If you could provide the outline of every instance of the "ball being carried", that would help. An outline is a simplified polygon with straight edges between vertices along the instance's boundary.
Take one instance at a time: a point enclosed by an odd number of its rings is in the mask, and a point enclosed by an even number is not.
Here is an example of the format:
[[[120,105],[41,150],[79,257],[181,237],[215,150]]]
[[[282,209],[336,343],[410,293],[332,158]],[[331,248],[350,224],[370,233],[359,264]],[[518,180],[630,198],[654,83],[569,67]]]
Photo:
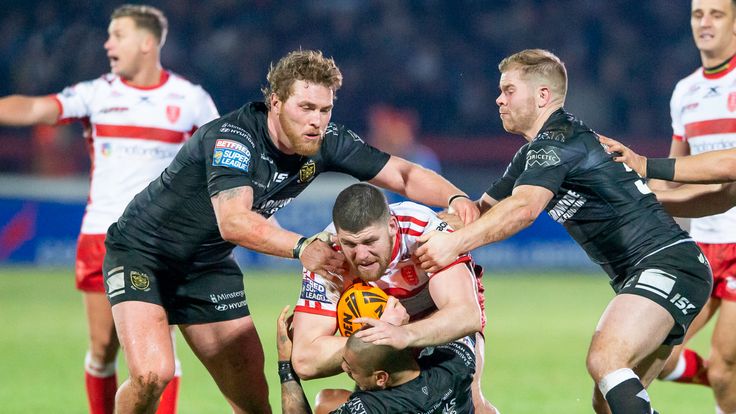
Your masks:
[[[362,324],[353,322],[354,319],[361,317],[379,319],[383,313],[389,296],[380,288],[363,282],[359,282],[352,285],[341,295],[336,307],[338,328],[341,335],[346,337],[351,335],[362,327]]]

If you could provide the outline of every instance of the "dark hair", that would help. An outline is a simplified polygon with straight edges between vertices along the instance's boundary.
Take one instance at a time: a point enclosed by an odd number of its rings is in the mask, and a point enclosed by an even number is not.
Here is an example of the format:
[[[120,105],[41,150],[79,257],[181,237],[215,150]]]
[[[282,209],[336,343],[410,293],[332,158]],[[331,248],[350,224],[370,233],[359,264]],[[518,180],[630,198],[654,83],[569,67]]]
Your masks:
[[[350,186],[341,191],[337,197],[333,209],[333,222],[336,228],[351,232],[358,232],[378,222],[387,222],[390,216],[388,205],[386,198],[382,191],[372,185],[363,183],[358,183]]]
[[[119,7],[114,10],[111,16],[111,20],[124,17],[130,17],[135,23],[137,27],[148,31],[153,34],[158,41],[160,48],[165,42],[168,30],[168,21],[162,11],[152,6],[144,5],[137,5],[127,4]]]
[[[282,101],[288,100],[292,93],[292,87],[295,81],[300,80],[324,86],[332,90],[334,95],[342,84],[342,74],[333,59],[324,57],[321,51],[301,50],[291,52],[282,58],[275,64],[271,64],[267,76],[268,86],[261,88],[264,96],[266,105],[270,110],[270,97],[273,93]]]
[[[412,352],[411,348],[407,348],[399,350],[388,345],[379,345],[366,342],[354,335],[348,337],[346,348],[351,350],[358,359],[358,367],[351,367],[357,369],[364,374],[368,374],[377,371],[385,371],[390,374],[417,368],[416,360]],[[368,329],[368,325],[364,325],[361,330]]]

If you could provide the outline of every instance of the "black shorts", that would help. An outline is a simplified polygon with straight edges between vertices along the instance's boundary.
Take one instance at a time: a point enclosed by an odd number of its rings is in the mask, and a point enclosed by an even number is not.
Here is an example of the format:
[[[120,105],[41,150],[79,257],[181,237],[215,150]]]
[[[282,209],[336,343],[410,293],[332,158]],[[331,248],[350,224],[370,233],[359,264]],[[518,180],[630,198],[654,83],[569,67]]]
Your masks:
[[[191,324],[215,322],[235,319],[250,315],[244,288],[242,273],[232,256],[216,262],[196,262],[185,263],[174,261],[168,258],[108,243],[103,266],[103,273],[107,295],[112,305],[127,301],[139,301],[161,305],[167,312],[169,324]]]
[[[699,247],[693,242],[688,241],[673,245],[646,257],[639,262],[628,272],[630,276],[622,283],[613,287],[617,294],[627,293],[645,297],[655,302],[664,308],[673,316],[675,323],[663,345],[676,345],[682,343],[686,332],[693,319],[701,310],[709,298],[713,282],[711,270],[708,262]]]

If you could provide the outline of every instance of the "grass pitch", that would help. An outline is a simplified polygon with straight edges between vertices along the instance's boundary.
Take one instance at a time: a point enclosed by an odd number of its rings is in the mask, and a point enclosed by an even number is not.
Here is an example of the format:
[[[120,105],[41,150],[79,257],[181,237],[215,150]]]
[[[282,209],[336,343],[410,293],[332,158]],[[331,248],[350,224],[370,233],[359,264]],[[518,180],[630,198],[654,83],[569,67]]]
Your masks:
[[[586,372],[584,360],[590,338],[599,316],[612,295],[604,276],[550,274],[528,275],[497,275],[487,272],[484,282],[486,287],[487,339],[483,386],[486,396],[505,414],[572,414],[592,412],[589,402],[593,385]],[[87,340],[81,296],[73,287],[72,271],[29,268],[6,268],[0,270],[0,413],[85,413],[86,409],[83,381],[83,361]],[[289,274],[246,271],[245,280],[247,297],[266,352],[266,370],[270,387],[270,400],[275,413],[280,412],[279,382],[276,373],[275,320],[283,305],[294,304],[298,294],[300,272],[295,271]],[[231,412],[210,377],[179,335],[178,349],[183,368],[179,414]],[[713,412],[714,406],[710,389],[700,386],[655,382],[650,388],[653,405],[659,412],[668,414]],[[346,375],[329,379],[303,382],[310,400],[323,387],[351,387],[352,383]],[[691,345],[702,354],[707,354],[710,330],[706,328]],[[120,381],[126,376],[122,360],[118,374]]]

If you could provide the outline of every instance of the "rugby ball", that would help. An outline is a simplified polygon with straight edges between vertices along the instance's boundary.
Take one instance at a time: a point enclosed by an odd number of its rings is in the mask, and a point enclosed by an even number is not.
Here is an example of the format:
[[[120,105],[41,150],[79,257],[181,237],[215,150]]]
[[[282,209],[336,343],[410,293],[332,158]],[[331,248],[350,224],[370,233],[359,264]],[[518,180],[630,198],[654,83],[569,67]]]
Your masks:
[[[352,285],[346,290],[342,294],[337,304],[336,313],[337,323],[339,331],[342,336],[348,337],[361,328],[362,324],[353,322],[354,318],[364,317],[369,318],[380,319],[389,296],[380,288],[363,282],[359,282]]]

